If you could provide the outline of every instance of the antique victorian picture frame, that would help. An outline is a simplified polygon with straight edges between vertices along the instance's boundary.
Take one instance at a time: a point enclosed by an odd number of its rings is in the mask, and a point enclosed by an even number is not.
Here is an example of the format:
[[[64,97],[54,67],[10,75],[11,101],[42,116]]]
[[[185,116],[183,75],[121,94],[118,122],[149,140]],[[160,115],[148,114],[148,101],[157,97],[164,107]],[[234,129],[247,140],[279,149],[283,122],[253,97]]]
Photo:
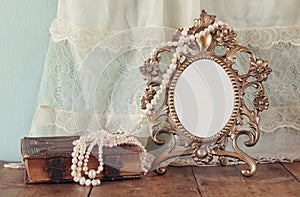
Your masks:
[[[166,173],[166,166],[162,165],[163,162],[171,158],[179,156],[188,155],[198,164],[203,163],[208,164],[213,160],[217,160],[220,165],[227,165],[227,158],[235,158],[246,163],[249,167],[240,171],[245,176],[252,176],[256,170],[256,162],[240,148],[237,141],[241,135],[245,135],[249,138],[243,142],[246,147],[254,146],[258,142],[260,133],[259,128],[259,113],[268,108],[269,103],[264,90],[263,81],[267,80],[268,76],[272,70],[268,66],[268,62],[261,59],[257,59],[252,51],[244,46],[240,46],[236,39],[236,32],[227,24],[220,21],[215,21],[216,16],[209,15],[203,10],[200,15],[200,18],[194,20],[194,25],[191,27],[186,27],[177,29],[173,36],[172,41],[163,44],[152,53],[151,57],[146,60],[144,65],[140,67],[140,71],[144,76],[147,81],[145,90],[145,94],[142,98],[142,108],[149,119],[151,126],[151,139],[158,145],[162,146],[168,142],[164,152],[156,156],[151,166],[157,173],[162,174]],[[177,106],[175,100],[176,94],[176,86],[181,77],[191,65],[201,67],[202,60],[207,60],[220,68],[227,78],[231,85],[232,95],[232,107],[230,113],[221,129],[208,136],[204,136],[195,134],[188,129],[179,116]],[[247,69],[246,73],[241,73],[238,68],[233,67],[236,63],[236,53],[241,52],[248,54],[249,58],[249,65],[245,65]],[[166,68],[162,67],[161,60],[164,52],[172,54],[171,60]],[[251,93],[253,98],[250,103],[246,102],[244,97],[248,88],[253,88],[256,90]],[[179,138],[185,139],[184,149],[179,150],[175,148],[179,143]],[[168,135],[168,140],[161,138],[163,133]],[[232,151],[226,148],[230,143],[232,146]]]

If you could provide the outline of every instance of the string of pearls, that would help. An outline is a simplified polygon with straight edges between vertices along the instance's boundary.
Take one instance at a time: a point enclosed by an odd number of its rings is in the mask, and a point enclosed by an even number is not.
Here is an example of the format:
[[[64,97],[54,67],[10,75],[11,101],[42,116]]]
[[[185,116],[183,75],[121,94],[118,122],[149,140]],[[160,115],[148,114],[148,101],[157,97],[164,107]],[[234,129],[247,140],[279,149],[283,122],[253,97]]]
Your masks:
[[[103,148],[106,147],[112,148],[124,144],[129,145],[133,145],[137,146],[142,150],[141,161],[141,167],[142,172],[147,173],[149,167],[147,160],[147,152],[143,146],[135,137],[131,136],[124,132],[110,133],[104,130],[92,133],[87,136],[81,136],[77,141],[76,139],[73,143],[74,146],[72,155],[71,176],[73,176],[73,180],[81,185],[91,186],[96,186],[101,184],[100,179],[96,177],[103,171],[103,164],[104,166],[103,157]],[[93,149],[97,144],[98,148],[98,169],[89,169],[88,164],[91,153]],[[84,173],[84,175],[81,174]]]
[[[190,43],[205,36],[216,29],[225,25],[229,26],[221,21],[217,21],[203,30],[197,33],[188,35],[189,27],[184,27],[178,41],[163,43],[162,42],[161,47],[175,47],[175,51],[171,60],[171,63],[166,71],[163,75],[163,79],[159,88],[159,89],[151,100],[146,104],[146,108],[140,118],[130,135],[124,132],[110,133],[108,131],[104,130],[92,133],[87,136],[83,136],[73,142],[74,147],[73,149],[72,158],[71,175],[73,176],[73,180],[81,185],[91,186],[96,186],[101,184],[100,179],[96,177],[103,171],[103,147],[107,147],[112,148],[123,144],[136,145],[142,150],[141,162],[142,166],[142,171],[146,174],[150,166],[147,160],[147,152],[141,143],[134,137],[132,135],[136,134],[147,117],[151,115],[155,106],[166,89],[174,72],[175,72],[178,62],[183,57],[181,55],[191,53],[193,56],[196,52],[188,47]],[[96,145],[98,146],[98,169],[88,169],[88,163],[91,153],[91,152]],[[154,56],[152,52],[150,56]]]
[[[169,83],[172,76],[176,69],[178,61],[180,61],[181,58],[183,54],[187,54],[190,53],[195,56],[196,51],[194,51],[188,47],[190,43],[195,41],[195,40],[205,36],[211,32],[212,32],[219,28],[224,26],[228,26],[229,28],[228,24],[221,22],[223,21],[218,21],[209,26],[203,30],[197,33],[189,35],[188,33],[189,29],[188,27],[183,28],[181,32],[181,36],[180,36],[178,41],[168,41],[167,43],[163,43],[159,46],[164,47],[175,47],[175,53],[173,53],[173,56],[171,60],[171,63],[163,76],[163,79],[158,91],[156,93],[149,103],[146,104],[146,108],[143,112],[132,133],[132,134],[136,134],[136,133],[143,123],[147,117],[147,116],[151,115],[154,108],[154,107],[160,99],[161,95],[163,94],[167,87]],[[155,55],[154,54],[155,49],[150,55],[151,56]]]

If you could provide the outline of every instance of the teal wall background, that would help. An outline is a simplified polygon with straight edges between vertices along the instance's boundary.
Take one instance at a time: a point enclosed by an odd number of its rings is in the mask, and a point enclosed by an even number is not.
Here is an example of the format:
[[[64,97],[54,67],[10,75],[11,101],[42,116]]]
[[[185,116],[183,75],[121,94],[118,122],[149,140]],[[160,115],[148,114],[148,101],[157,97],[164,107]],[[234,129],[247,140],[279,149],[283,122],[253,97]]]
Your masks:
[[[48,44],[50,37],[48,30],[52,20],[56,17],[57,5],[57,1],[53,0],[0,0],[0,95],[0,160],[13,161],[21,161],[20,148],[20,139],[24,136],[29,134],[31,123],[37,104],[37,99],[41,77],[43,69],[43,64],[47,50]]]

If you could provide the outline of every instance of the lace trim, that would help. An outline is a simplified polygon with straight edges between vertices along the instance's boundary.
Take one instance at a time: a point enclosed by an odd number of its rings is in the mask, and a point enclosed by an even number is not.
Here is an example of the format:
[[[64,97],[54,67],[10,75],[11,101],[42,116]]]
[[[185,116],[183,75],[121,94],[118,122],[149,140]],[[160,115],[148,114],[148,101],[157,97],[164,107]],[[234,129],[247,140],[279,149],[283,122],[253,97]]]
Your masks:
[[[237,28],[236,30],[238,33],[238,41],[243,45],[248,45],[257,46],[263,49],[268,49],[275,45],[279,43],[289,43],[295,46],[300,46],[300,25],[295,25],[291,26],[270,27],[254,28]],[[102,31],[98,30],[82,29],[75,26],[60,19],[55,19],[52,23],[49,29],[52,36],[53,41],[56,42],[64,40],[68,40],[73,46],[82,51],[88,51],[107,36],[117,32],[109,31]]]
[[[48,106],[39,106],[35,114],[33,119],[32,126],[31,135],[35,136],[35,132],[33,130],[37,128],[42,130],[45,129],[55,127],[61,129],[67,134],[76,134],[81,133],[86,131],[92,127],[100,124],[95,124],[94,120],[98,121],[104,118],[99,115],[94,115],[90,113],[76,112],[60,109],[54,107]],[[42,133],[38,134],[42,136]]]
[[[52,23],[49,29],[49,31],[52,36],[52,38],[54,42],[58,42],[63,40],[67,40],[75,47],[79,50],[84,51],[88,51],[107,36],[113,34],[113,32],[96,31],[94,30],[81,29],[71,24],[59,19],[55,19]]]
[[[68,110],[60,109],[54,107],[48,106],[39,106],[34,116],[32,123],[31,132],[30,131],[31,136],[39,136],[48,135],[52,133],[47,130],[54,130],[59,129],[61,135],[70,135],[81,134],[85,132],[89,132],[96,131],[102,129],[101,126],[109,127],[110,129],[115,130],[122,129],[112,120],[119,119],[128,119],[128,115],[124,114],[125,115],[119,114],[120,115],[112,114],[98,114],[86,112],[76,112]],[[133,118],[139,119],[140,114]],[[146,137],[141,134],[136,137]],[[44,129],[47,133],[41,133]],[[34,131],[38,131],[38,135],[36,132]]]
[[[118,119],[129,119],[126,114],[123,115],[107,115],[78,112],[69,111],[69,110],[58,109],[54,107],[46,106],[40,106],[37,110],[33,119],[32,128],[47,128],[55,126],[60,129],[63,129],[66,133],[70,134],[74,134],[86,131],[93,128],[98,130],[99,126],[97,125],[106,125],[107,120],[116,118],[118,116]],[[290,128],[300,132],[300,106],[296,106],[294,107],[277,107],[269,109],[268,114],[267,112],[262,114],[262,119],[260,127],[261,131],[268,133],[274,132],[280,128]]]
[[[297,131],[300,131],[300,106],[285,106],[283,107],[273,107],[269,109],[268,110],[268,111],[261,114],[260,130],[266,132],[273,132],[278,129],[281,128],[291,128]]]
[[[274,45],[281,43],[289,43],[295,46],[300,46],[300,25],[294,25],[292,26],[268,27],[256,28],[251,28],[237,29],[238,34],[237,35],[239,43],[243,45],[247,45],[256,46],[260,48],[261,49],[268,49],[272,47]]]

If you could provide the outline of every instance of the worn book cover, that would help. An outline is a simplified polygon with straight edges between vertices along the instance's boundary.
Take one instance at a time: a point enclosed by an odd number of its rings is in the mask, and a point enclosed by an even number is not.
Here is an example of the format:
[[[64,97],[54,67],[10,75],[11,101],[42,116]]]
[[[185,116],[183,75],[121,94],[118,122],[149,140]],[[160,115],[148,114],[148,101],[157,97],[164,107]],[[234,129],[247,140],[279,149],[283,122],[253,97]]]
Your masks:
[[[73,177],[71,175],[71,169],[72,159],[71,154],[73,150],[72,142],[77,139],[79,139],[79,136],[65,136],[61,137],[24,137],[21,141],[21,151],[24,163],[26,168],[25,173],[25,182],[28,183],[57,182],[55,183],[73,181]],[[103,148],[103,152],[104,170],[97,176],[102,180],[113,180],[133,178],[140,178],[142,175],[142,168],[140,160],[141,155],[141,151],[139,147],[134,145],[124,145],[110,148],[107,147]],[[97,169],[98,165],[98,147],[95,147],[92,152],[88,165],[89,169]]]

